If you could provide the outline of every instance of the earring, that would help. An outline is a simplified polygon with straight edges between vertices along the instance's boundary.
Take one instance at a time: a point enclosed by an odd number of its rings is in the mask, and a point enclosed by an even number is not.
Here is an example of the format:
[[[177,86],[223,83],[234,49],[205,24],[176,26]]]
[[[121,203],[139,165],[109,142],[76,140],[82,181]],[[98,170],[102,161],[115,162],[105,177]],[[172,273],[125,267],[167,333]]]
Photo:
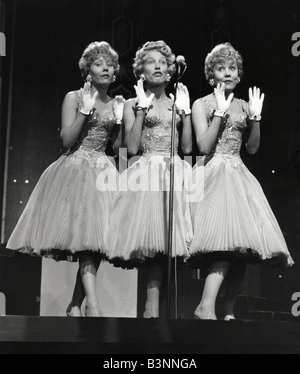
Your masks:
[[[92,78],[90,74],[88,74],[86,78],[86,83],[92,83]]]
[[[112,82],[115,82],[116,81],[116,77],[117,76],[113,75],[112,80]]]
[[[209,81],[210,86],[213,87],[215,86],[215,81],[212,77]]]
[[[169,82],[170,82],[171,78],[170,74],[167,74],[166,77],[166,81]]]
[[[141,74],[140,79],[142,79],[143,83],[146,79],[145,78],[145,75],[143,74]]]
[[[239,78],[238,76],[236,80],[236,81],[238,85],[241,81],[240,76]]]

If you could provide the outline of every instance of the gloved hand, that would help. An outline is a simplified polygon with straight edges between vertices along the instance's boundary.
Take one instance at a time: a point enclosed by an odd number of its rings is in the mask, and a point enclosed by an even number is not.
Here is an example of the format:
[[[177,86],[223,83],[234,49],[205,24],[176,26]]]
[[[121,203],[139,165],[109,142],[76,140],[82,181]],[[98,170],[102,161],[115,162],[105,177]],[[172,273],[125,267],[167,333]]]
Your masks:
[[[91,83],[87,82],[84,85],[84,87],[80,89],[80,96],[81,106],[80,113],[81,113],[85,115],[89,115],[93,109],[98,95],[98,91],[96,91],[92,96],[91,91]]]
[[[125,104],[125,100],[123,96],[121,95],[116,95],[113,102],[113,108],[114,114],[116,118],[116,122],[117,124],[121,124],[122,123],[124,104]]]
[[[190,103],[190,99],[188,90],[186,86],[181,83],[178,84],[178,85],[176,101],[175,103],[177,111],[181,114],[184,112],[186,116],[187,115],[191,114]],[[174,101],[174,95],[172,94],[170,94],[171,99]]]
[[[148,98],[144,90],[143,84],[143,80],[141,79],[139,79],[136,86],[134,86],[136,93],[137,108],[144,109],[149,109],[149,108],[154,97],[155,96],[153,92]]]
[[[234,96],[234,95],[235,94],[231,93],[226,100],[225,95],[225,83],[218,83],[216,88],[214,88],[215,97],[217,102],[217,109],[214,113],[215,116],[224,117],[225,114],[229,107]]]
[[[261,114],[263,105],[264,97],[265,97],[264,93],[260,94],[260,89],[256,87],[254,87],[252,91],[252,88],[249,88],[249,116],[250,120],[255,120],[260,121],[261,119]]]

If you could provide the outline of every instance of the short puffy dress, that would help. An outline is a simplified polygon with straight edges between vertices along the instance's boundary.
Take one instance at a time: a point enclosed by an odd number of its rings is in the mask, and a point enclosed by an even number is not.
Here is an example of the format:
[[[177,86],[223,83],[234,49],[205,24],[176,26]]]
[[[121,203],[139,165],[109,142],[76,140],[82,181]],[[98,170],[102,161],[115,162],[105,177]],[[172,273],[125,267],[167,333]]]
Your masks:
[[[107,241],[109,250],[110,260],[116,266],[131,268],[146,262],[161,260],[168,252],[169,218],[170,164],[172,114],[162,118],[153,109],[146,117],[143,126],[140,149],[142,156],[120,175],[120,190],[116,195],[111,216]],[[175,182],[174,195],[174,209],[172,257],[180,257],[184,259],[188,257],[188,244],[192,236],[189,206],[185,198],[187,184],[185,184],[191,174],[191,165],[176,154],[174,158],[174,178]],[[178,150],[178,130],[181,123],[177,115],[176,144]]]
[[[191,212],[194,235],[190,248],[190,258],[188,262],[192,267],[202,267],[204,263],[208,267],[211,260],[224,260],[234,257],[250,260],[276,260],[272,262],[288,265],[292,265],[293,261],[287,248],[286,243],[279,226],[260,185],[256,178],[251,174],[240,158],[240,152],[243,134],[247,127],[248,105],[245,101],[239,100],[240,112],[231,115],[226,119],[222,120],[218,137],[214,148],[210,154],[193,167],[193,176],[202,171],[204,188],[202,199],[197,202],[191,203]],[[213,112],[216,108],[216,102],[212,99],[205,98],[208,125],[212,122]]]
[[[79,251],[91,251],[98,252],[106,257],[105,248],[105,243],[114,192],[118,181],[118,172],[111,159],[106,156],[105,151],[112,131],[117,122],[113,110],[99,114],[95,112],[89,116],[85,123],[78,139],[74,146],[46,169],[37,183],[18,222],[7,243],[8,249],[17,250],[29,254],[54,258],[56,260],[63,260],[76,261]],[[76,91],[77,99],[80,106],[78,91]]]

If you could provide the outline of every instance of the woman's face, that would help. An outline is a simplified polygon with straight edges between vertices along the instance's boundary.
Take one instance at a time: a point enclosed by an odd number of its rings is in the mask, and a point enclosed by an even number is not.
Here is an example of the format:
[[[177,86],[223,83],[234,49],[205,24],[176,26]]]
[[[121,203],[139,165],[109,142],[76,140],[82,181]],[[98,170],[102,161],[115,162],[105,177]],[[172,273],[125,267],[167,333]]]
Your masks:
[[[109,57],[109,56],[100,55],[91,63],[89,73],[92,79],[92,83],[95,85],[102,85],[106,86],[112,83],[114,74],[114,66],[112,61]]]
[[[238,82],[237,83],[238,73],[238,68],[236,62],[233,60],[227,60],[220,62],[216,63],[216,64],[213,71],[215,83],[215,87],[219,83],[225,83],[225,90],[228,91],[233,91],[235,88]]]
[[[147,53],[144,58],[143,73],[145,77],[146,81],[149,86],[158,86],[166,83],[167,79],[168,71],[168,66],[167,62],[166,57],[159,52],[154,50]]]

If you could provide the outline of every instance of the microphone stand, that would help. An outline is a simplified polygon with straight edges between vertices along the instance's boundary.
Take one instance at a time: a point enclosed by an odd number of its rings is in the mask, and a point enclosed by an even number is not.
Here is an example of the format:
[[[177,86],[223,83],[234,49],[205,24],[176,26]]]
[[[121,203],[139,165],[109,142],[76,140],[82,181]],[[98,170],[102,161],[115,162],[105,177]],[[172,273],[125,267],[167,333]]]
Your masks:
[[[172,257],[173,235],[174,209],[174,157],[176,153],[176,102],[178,85],[179,81],[185,73],[187,66],[185,65],[182,72],[179,64],[175,85],[174,100],[172,107],[172,118],[171,141],[170,176],[169,206],[169,220],[168,243],[168,255],[167,278],[167,319],[171,319],[171,294],[172,290],[171,286],[172,264]],[[175,317],[177,318],[177,314]]]

